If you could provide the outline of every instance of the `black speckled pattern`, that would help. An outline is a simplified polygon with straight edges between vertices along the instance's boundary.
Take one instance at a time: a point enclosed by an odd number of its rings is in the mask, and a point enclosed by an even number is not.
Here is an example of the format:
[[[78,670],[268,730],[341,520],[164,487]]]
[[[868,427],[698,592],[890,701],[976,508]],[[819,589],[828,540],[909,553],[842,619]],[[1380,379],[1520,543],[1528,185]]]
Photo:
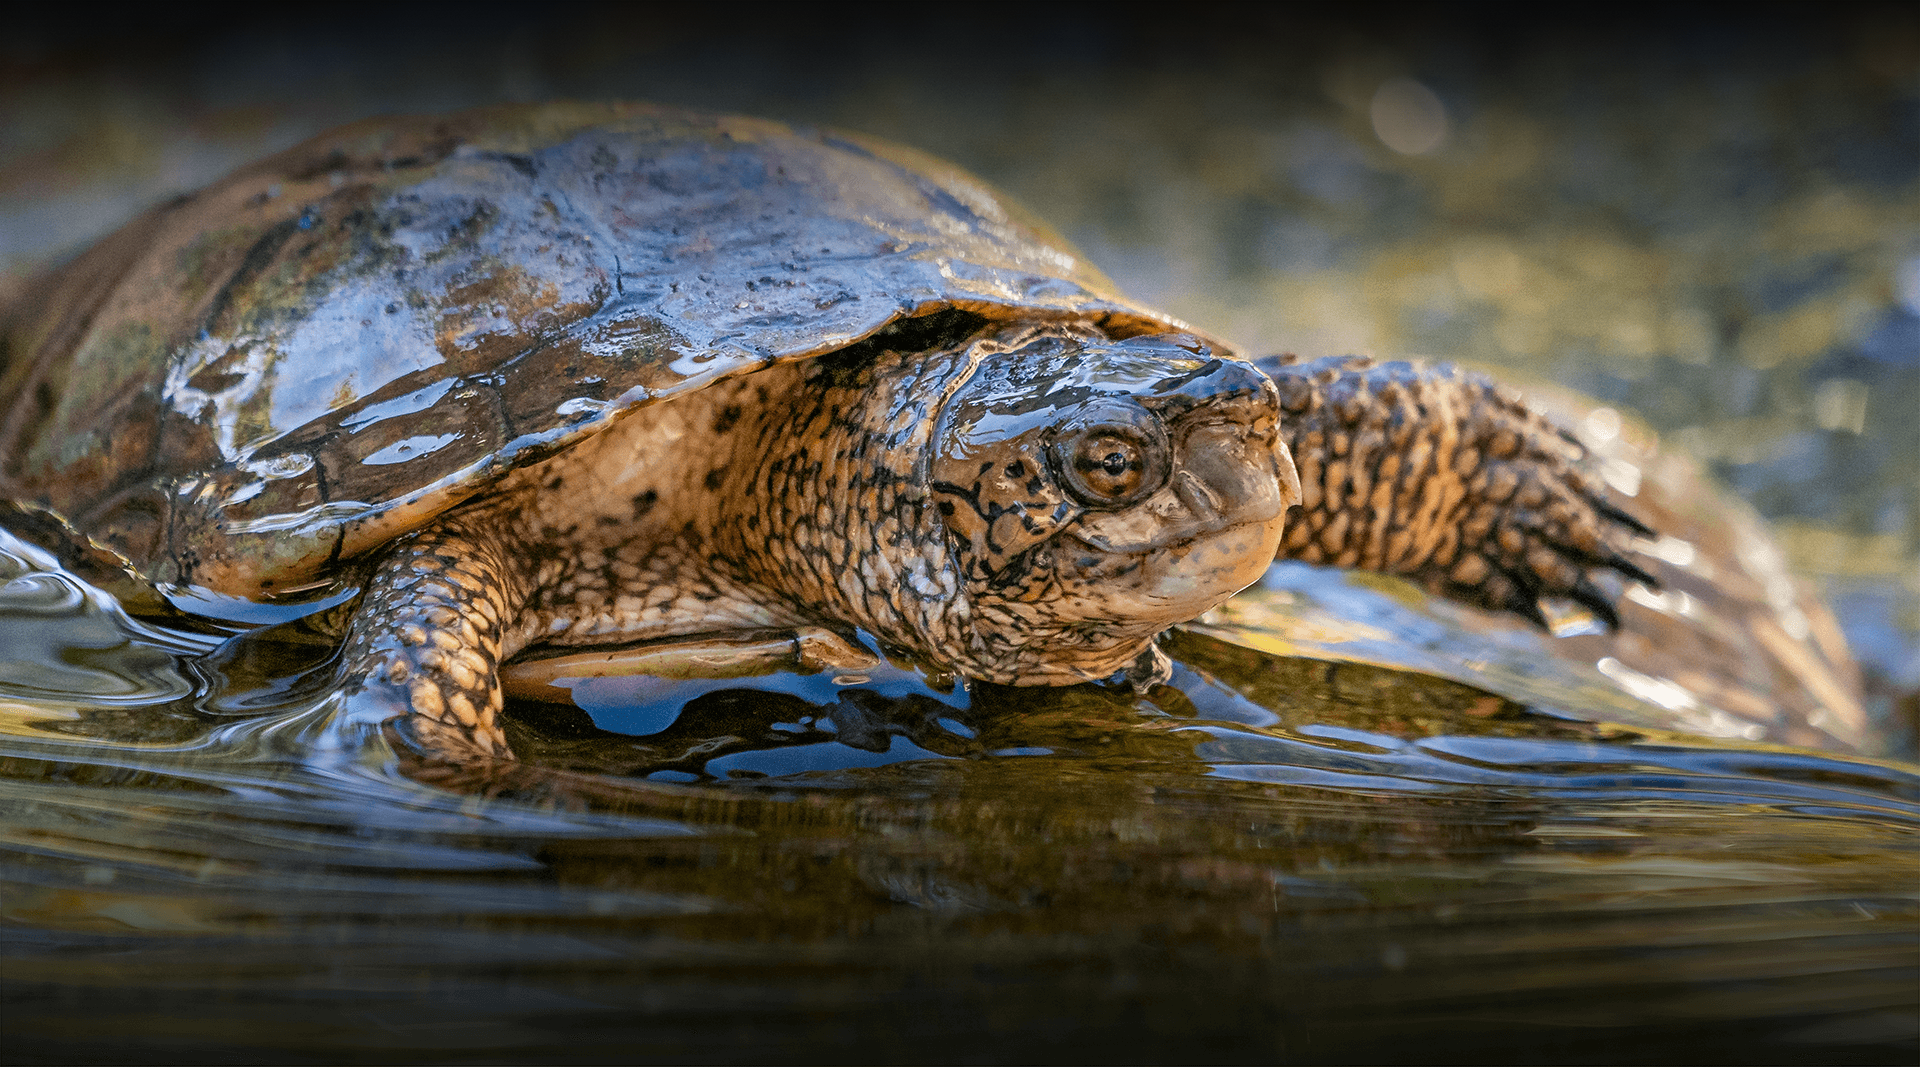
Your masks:
[[[1404,575],[1441,594],[1495,610],[1515,612],[1545,627],[1538,599],[1563,596],[1584,604],[1611,627],[1619,624],[1612,602],[1588,577],[1593,568],[1610,568],[1651,585],[1654,579],[1620,554],[1626,540],[1648,528],[1607,501],[1606,491],[1578,466],[1585,454],[1578,442],[1487,380],[1449,368],[1348,357],[1305,361],[1283,355],[1258,361],[1280,390],[1285,431],[1302,481],[1302,507],[1290,520],[1280,555],[1312,562]]]

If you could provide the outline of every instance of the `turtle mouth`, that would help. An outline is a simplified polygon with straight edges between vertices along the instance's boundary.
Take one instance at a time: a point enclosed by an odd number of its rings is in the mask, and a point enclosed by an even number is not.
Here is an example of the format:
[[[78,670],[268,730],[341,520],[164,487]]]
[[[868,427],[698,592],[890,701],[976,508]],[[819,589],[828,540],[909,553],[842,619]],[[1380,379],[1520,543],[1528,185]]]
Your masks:
[[[1117,560],[1132,560],[1166,554],[1180,554],[1211,540],[1238,531],[1274,524],[1279,515],[1252,518],[1218,518],[1196,527],[1189,527],[1176,535],[1124,540],[1113,538],[1096,531],[1076,528],[1065,533],[1065,537],[1076,543],[1075,547]],[[1276,550],[1279,536],[1277,531],[1273,538]]]
[[[1285,525],[1281,514],[1214,523],[1154,543],[1116,549],[1077,534],[1070,535],[1069,551],[1056,554],[1058,573],[1098,590],[1117,618],[1130,618],[1170,625],[1200,615],[1258,580],[1273,560]]]

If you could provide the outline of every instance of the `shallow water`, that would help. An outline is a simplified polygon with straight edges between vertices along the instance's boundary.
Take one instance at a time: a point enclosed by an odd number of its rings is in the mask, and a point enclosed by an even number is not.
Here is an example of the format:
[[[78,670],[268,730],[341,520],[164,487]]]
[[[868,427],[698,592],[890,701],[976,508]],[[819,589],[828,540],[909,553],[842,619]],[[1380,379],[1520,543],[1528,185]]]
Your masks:
[[[514,707],[511,743],[531,763],[593,774],[584,811],[461,795],[407,781],[383,744],[332,722],[331,646],[297,624],[231,644],[126,620],[108,600],[18,559],[1,593],[0,883],[10,1059],[815,1059],[1233,1059],[1535,1059],[1864,1060],[1911,1058],[1920,990],[1920,767],[1581,722],[1454,683],[1365,665],[1273,656],[1193,632],[1173,636],[1174,682],[1148,692],[931,687],[908,666],[889,666],[852,685],[822,676],[773,679],[777,692],[704,684],[636,709],[614,693],[580,694],[582,707]]]
[[[1777,525],[1790,564],[1822,585],[1874,679],[1863,720],[1777,735],[1768,716],[1651,670],[1605,673],[1591,634],[1552,639],[1426,600],[1393,582],[1290,566],[1172,642],[1175,683],[1145,694],[931,687],[908,666],[847,687],[817,675],[728,684],[637,706],[619,692],[586,693],[587,707],[515,706],[511,743],[539,765],[568,771],[584,810],[495,802],[406,780],[385,747],[333,719],[331,639],[317,622],[242,639],[142,622],[20,552],[0,561],[0,1060],[1108,1060],[1914,1062],[1920,1044],[1920,768],[1845,751],[1913,751],[1899,718],[1920,685],[1920,422],[1920,182],[1910,22],[1874,11],[1852,24],[1634,26],[1624,35],[1303,23],[1295,10],[1162,33],[1064,12],[1011,29],[919,24],[752,28],[572,7],[509,25],[239,23],[7,42],[0,99],[0,293],[155,202],[333,125],[371,115],[543,98],[642,98],[858,128],[954,159],[1030,203],[1134,295],[1262,352],[1428,354],[1574,387],[1632,414],[1733,484]],[[1410,98],[1399,78],[1437,94],[1441,142],[1423,152],[1374,105]],[[1688,620],[1689,601],[1662,593],[1626,611]],[[1726,576],[1675,573],[1668,587],[1699,592]]]

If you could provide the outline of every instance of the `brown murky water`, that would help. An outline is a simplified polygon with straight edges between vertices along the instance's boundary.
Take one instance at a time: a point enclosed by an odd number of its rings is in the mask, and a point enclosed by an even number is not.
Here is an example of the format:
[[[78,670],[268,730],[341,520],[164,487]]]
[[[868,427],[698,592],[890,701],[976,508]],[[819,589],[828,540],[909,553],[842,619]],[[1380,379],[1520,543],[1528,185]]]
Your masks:
[[[931,687],[906,664],[851,685],[803,675],[699,685],[641,699],[611,683],[577,690],[582,706],[513,708],[515,750],[607,783],[583,813],[485,801],[408,782],[382,745],[333,720],[331,642],[313,621],[238,637],[134,621],[18,544],[0,544],[0,979],[8,1060],[1631,1060],[1908,1062],[1920,1053],[1920,780],[1900,713],[1920,683],[1920,484],[1920,165],[1910,22],[1816,27],[1803,35],[1687,26],[1625,51],[1577,41],[1253,24],[1141,44],[1114,27],[1044,19],[990,60],[935,47],[921,23],[856,39],[796,25],[791,41],[565,15],[439,39],[233,27],[95,49],[18,50],[0,105],[0,236],[16,272],[108,228],[150,199],[359,114],[558,95],[646,97],[853,126],[958,159],[1029,201],[1134,293],[1261,349],[1418,353],[1484,362],[1586,391],[1710,466],[1777,524],[1789,564],[1824,588],[1873,682],[1854,711],[1781,685],[1771,703],[1603,655],[1573,619],[1557,639],[1497,624],[1377,579],[1289,566],[1170,644],[1175,682],[1146,694]],[[1667,552],[1676,588],[1700,597],[1734,581]],[[1627,605],[1642,623],[1709,629],[1671,600]],[[1586,408],[1582,432],[1623,431]]]

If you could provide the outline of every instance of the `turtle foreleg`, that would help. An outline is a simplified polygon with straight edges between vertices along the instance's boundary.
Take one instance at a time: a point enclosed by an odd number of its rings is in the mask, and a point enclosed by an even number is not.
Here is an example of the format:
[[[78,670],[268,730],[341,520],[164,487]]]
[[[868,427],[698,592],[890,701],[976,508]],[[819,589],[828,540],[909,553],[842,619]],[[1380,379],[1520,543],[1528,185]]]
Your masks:
[[[1586,451],[1570,436],[1486,380],[1453,369],[1348,357],[1305,361],[1286,355],[1257,361],[1280,389],[1283,433],[1293,453],[1302,488],[1301,510],[1291,517],[1278,556],[1406,576],[1443,595],[1547,624],[1538,602],[1543,597],[1566,597],[1585,605],[1610,626],[1619,625],[1612,599],[1590,578],[1594,569],[1609,569],[1653,585],[1653,578],[1621,554],[1626,539],[1651,531],[1609,501],[1605,489],[1579,468]]]
[[[445,518],[394,544],[377,563],[349,627],[345,655],[349,707],[385,718],[388,731],[427,759],[465,763],[480,758],[512,758],[499,722],[504,699],[496,668],[527,640],[515,625],[528,596],[530,578],[508,532],[478,515]]]

